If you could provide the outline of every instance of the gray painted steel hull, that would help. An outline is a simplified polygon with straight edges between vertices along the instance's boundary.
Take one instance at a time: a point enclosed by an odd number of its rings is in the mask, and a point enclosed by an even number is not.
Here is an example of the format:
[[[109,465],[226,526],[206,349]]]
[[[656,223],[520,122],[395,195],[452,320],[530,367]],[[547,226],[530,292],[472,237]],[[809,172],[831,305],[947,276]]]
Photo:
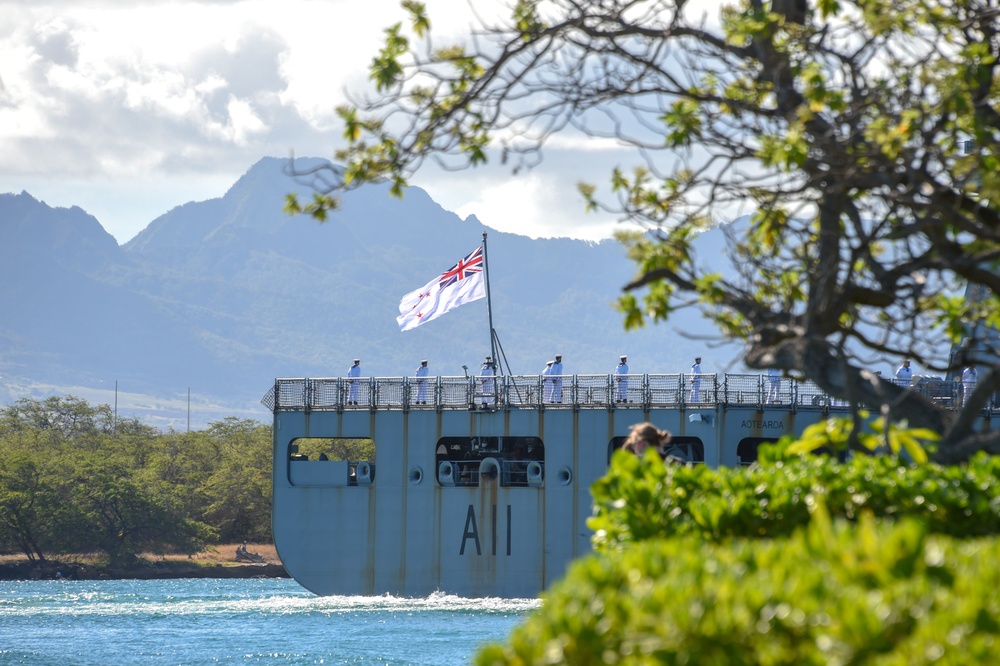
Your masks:
[[[274,405],[273,530],[276,548],[289,575],[317,595],[376,595],[425,596],[439,590],[467,597],[533,597],[564,575],[570,561],[589,552],[591,534],[585,523],[592,512],[590,485],[606,471],[613,440],[626,436],[633,424],[648,420],[680,437],[697,438],[703,445],[705,465],[733,466],[748,462],[739,444],[794,433],[827,416],[829,409],[795,404],[774,405],[721,403],[655,405],[646,400],[636,407],[608,402],[549,405],[512,404],[505,398],[493,412],[475,409],[475,395],[458,408],[440,400],[430,405],[409,405],[404,391],[402,406],[382,405],[367,399],[359,407],[331,404],[319,409],[314,398]],[[544,443],[543,472],[525,485],[510,487],[497,478],[481,477],[475,486],[448,486],[439,482],[435,446],[442,437],[483,437],[538,436]],[[371,438],[376,444],[375,464],[288,459],[290,443],[307,438]],[[273,395],[283,396],[288,387],[277,386]]]

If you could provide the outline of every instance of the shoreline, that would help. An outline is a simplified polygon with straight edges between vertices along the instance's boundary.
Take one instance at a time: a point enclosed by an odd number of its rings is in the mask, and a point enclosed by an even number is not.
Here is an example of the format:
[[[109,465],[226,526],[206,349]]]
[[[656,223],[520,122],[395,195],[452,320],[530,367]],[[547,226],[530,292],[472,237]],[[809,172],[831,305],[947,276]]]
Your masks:
[[[33,563],[26,561],[0,563],[0,581],[57,580],[143,580],[193,578],[214,578],[237,579],[264,578],[290,578],[282,564],[260,563],[207,564],[172,561],[151,561],[143,560],[135,567],[124,569],[53,560]]]

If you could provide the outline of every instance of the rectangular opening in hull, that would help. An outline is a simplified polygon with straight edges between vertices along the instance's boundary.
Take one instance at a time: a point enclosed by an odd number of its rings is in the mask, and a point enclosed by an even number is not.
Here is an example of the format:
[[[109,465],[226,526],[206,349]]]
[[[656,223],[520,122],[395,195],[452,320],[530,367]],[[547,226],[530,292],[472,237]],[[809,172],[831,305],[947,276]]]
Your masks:
[[[288,445],[288,473],[289,483],[294,486],[344,486],[371,485],[374,479],[375,442],[369,438],[330,438],[305,437],[293,439]]]
[[[436,470],[438,484],[445,487],[480,486],[485,461],[496,461],[486,466],[487,472],[495,475],[501,487],[541,486],[544,476],[544,444],[540,438],[532,436],[484,436],[480,437],[443,437],[438,440],[436,450]]]

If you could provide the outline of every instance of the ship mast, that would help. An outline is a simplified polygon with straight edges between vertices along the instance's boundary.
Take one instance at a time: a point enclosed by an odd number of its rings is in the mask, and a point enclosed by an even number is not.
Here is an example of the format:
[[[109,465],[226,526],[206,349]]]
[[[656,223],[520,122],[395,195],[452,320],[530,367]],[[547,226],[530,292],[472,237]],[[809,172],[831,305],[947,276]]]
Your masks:
[[[488,311],[488,317],[490,341],[491,357],[500,369],[502,375],[502,364],[499,363],[499,357],[497,353],[497,348],[496,333],[493,325],[492,308],[488,264],[487,241],[487,232],[482,232],[483,255],[484,273]]]

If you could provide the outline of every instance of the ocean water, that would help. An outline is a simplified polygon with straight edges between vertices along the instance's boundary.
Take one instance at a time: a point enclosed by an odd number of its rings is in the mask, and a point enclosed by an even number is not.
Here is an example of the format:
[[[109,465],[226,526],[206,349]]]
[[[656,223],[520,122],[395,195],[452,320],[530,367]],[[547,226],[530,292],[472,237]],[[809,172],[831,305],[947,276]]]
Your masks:
[[[384,597],[316,597],[289,579],[185,579],[144,581],[0,581],[0,664],[62,665],[169,664],[295,664],[434,665],[467,664],[482,643],[501,640],[541,602],[533,599],[466,599],[442,594],[420,599]]]

